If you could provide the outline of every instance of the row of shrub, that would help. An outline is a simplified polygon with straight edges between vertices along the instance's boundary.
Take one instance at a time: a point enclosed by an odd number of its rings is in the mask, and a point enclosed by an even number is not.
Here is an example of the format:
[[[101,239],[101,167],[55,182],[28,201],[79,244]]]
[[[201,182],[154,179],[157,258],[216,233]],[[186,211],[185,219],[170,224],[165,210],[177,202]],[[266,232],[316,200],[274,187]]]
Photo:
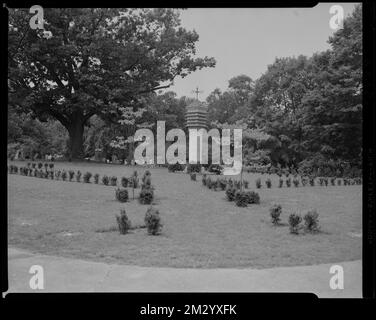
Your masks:
[[[182,172],[186,170],[187,174],[194,173],[198,173],[202,172],[203,167],[206,171],[216,174],[221,174],[223,168],[221,165],[215,164],[206,165],[196,164],[190,164],[186,165],[177,163],[175,164],[169,164],[168,167],[168,171],[173,173],[176,172]]]
[[[313,158],[305,160],[299,163],[297,167],[294,166],[282,168],[279,166],[267,166],[253,165],[244,167],[244,171],[250,173],[269,174],[276,174],[280,176],[280,177],[284,175],[287,177],[290,175],[296,175],[316,177],[324,176],[329,177],[353,178],[357,178],[362,176],[362,170],[359,166],[355,165],[351,165],[348,163],[337,161],[332,160],[328,160],[322,157],[318,156]]]
[[[237,180],[230,178],[228,179],[224,178],[220,178],[214,179],[210,176],[203,174],[202,181],[202,185],[207,187],[210,189],[215,191],[220,190],[224,191],[228,187],[234,187],[238,189],[242,189],[243,186],[246,189],[248,189],[250,183],[246,180],[240,181],[242,180]],[[191,180],[196,180],[196,177],[192,177],[192,173],[191,175]]]
[[[303,227],[306,232],[311,232],[311,233],[320,231],[319,220],[319,215],[316,210],[311,210],[306,213],[302,219],[301,215],[294,213],[290,214],[288,220],[289,227],[290,233],[295,234],[299,234],[299,232]],[[281,219],[282,209],[281,205],[275,204],[269,210],[271,218],[271,222],[276,226],[281,225]],[[304,221],[304,226],[300,226],[303,219]]]
[[[226,190],[226,196],[228,201],[234,201],[237,206],[241,207],[245,207],[249,204],[259,204],[260,202],[260,198],[258,193],[253,191],[243,191],[238,189],[234,187],[228,187]]]
[[[53,169],[54,167],[54,163],[48,162],[50,163],[46,163],[38,162],[40,163],[31,162],[33,163],[28,162],[26,166],[28,167],[26,168],[31,168],[35,169],[36,168],[40,169],[44,167],[44,168],[48,169],[47,168]]]
[[[67,181],[74,181],[81,182],[81,178],[84,183],[91,183],[92,177],[95,184],[100,184],[100,175],[89,172],[82,174],[80,170],[76,172],[72,170],[52,170],[34,169],[31,167],[19,167],[15,165],[8,165],[8,172],[12,174],[20,173],[21,175],[30,176],[34,177]],[[130,187],[131,188],[139,188],[140,186],[138,175],[136,170],[131,177],[121,177],[121,186],[124,188]],[[108,186],[117,186],[118,181],[116,176],[111,176],[103,175],[101,179],[102,184]],[[150,183],[150,182],[142,180],[146,190]],[[150,171],[147,170],[144,176],[150,176]]]
[[[362,185],[362,178],[357,178],[349,179],[345,178],[341,179],[331,178],[327,178],[319,177],[318,180],[318,185],[323,186],[330,186],[328,185],[334,186],[338,185],[338,186],[342,185]],[[291,187],[293,183],[294,187],[299,187],[300,185],[305,186],[309,185],[311,186],[315,186],[315,178],[310,178],[304,177],[300,179],[296,178],[293,179],[289,178],[283,181],[280,177],[278,187],[281,188],[285,185],[287,187]],[[262,186],[261,179],[259,178],[255,180],[256,188],[260,189]],[[265,180],[265,184],[267,188],[272,188],[272,182],[269,178]]]
[[[215,191],[220,190],[225,191],[226,195],[228,201],[234,201],[237,206],[241,207],[245,207],[249,204],[260,204],[260,199],[259,194],[253,191],[246,191],[242,189],[248,189],[249,183],[248,181],[244,180],[243,181],[230,179],[221,178],[213,179],[205,174],[204,174],[202,178],[202,184],[208,188]],[[194,180],[192,176],[195,177],[195,175],[191,174],[191,179]]]
[[[144,220],[147,231],[149,235],[159,235],[163,226],[161,222],[159,211],[153,207],[149,207],[146,212]],[[126,213],[125,209],[120,209],[120,215],[117,215],[116,218],[117,223],[120,234],[124,234],[128,233],[132,226],[131,222]]]

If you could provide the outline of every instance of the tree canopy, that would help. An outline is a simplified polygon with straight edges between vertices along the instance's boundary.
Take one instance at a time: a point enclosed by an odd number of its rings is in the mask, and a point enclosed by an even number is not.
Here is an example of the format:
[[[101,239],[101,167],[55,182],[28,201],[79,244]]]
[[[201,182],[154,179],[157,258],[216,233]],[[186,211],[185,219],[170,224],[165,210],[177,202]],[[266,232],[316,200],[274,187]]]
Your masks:
[[[9,104],[30,112],[43,121],[53,117],[61,122],[69,131],[71,157],[82,157],[82,147],[84,126],[94,114],[114,122],[120,114],[119,108],[128,106],[137,108],[137,101],[144,95],[159,89],[169,87],[176,76],[183,77],[201,68],[215,66],[215,59],[210,57],[199,58],[195,57],[195,44],[200,36],[194,31],[188,31],[180,26],[179,11],[171,9],[113,9],[95,8],[87,9],[71,8],[59,9],[44,9],[44,24],[46,29],[52,33],[52,38],[43,37],[43,30],[32,30],[29,26],[30,15],[26,9],[11,9],[9,17],[8,81],[9,85]]]
[[[228,90],[222,93],[219,89],[214,90],[207,99],[209,106],[209,115],[212,121],[235,123],[242,119],[246,120],[252,119],[248,128],[258,128],[273,137],[274,144],[270,155],[273,162],[285,165],[295,165],[305,159],[319,155],[327,159],[346,161],[359,166],[361,161],[362,131],[362,15],[361,6],[357,5],[352,14],[344,20],[343,28],[336,31],[328,41],[331,46],[329,50],[314,54],[311,58],[301,55],[297,57],[278,58],[267,68],[266,72],[253,83],[247,84],[247,79],[243,76],[236,77],[230,80]],[[238,99],[239,93],[244,93],[244,98]],[[238,91],[235,87],[244,89]]]

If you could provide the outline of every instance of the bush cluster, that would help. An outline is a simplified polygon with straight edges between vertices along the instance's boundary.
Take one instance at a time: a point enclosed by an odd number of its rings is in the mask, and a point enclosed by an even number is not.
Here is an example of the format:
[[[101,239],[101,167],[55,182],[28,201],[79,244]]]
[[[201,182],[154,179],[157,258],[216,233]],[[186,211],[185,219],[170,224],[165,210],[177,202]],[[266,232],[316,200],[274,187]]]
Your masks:
[[[311,210],[313,211],[308,211],[307,214],[303,217],[306,231],[311,232],[318,232],[319,230],[319,222],[318,217],[319,215],[316,210]]]
[[[191,172],[190,174],[190,178],[192,181],[196,181],[197,180],[196,173]]]
[[[123,189],[117,188],[115,194],[117,200],[121,202],[127,202],[129,198],[128,191],[127,189]]]
[[[158,210],[152,207],[149,207],[147,211],[144,219],[148,234],[152,235],[156,235],[160,234],[163,224],[162,226],[160,215]]]
[[[90,183],[90,180],[92,176],[92,173],[91,172],[87,172],[83,175],[83,179],[84,183]]]
[[[301,216],[297,214],[293,213],[294,214],[290,214],[288,222],[289,222],[290,229],[290,233],[294,234],[298,234],[299,232],[299,226],[302,220]]]
[[[125,209],[121,209],[120,211],[120,215],[116,216],[118,227],[120,234],[126,234],[131,227],[131,221],[129,220],[127,215]]]
[[[238,190],[235,193],[235,204],[240,207],[245,207],[247,206],[249,202],[249,198],[247,192]]]
[[[151,175],[149,171],[146,171],[143,176],[142,181],[141,191],[139,197],[139,202],[142,204],[150,204],[153,202],[154,196],[154,189],[151,184]]]
[[[177,171],[184,171],[185,167],[184,165],[177,163],[175,164],[169,164],[168,167],[168,171],[173,173]]]
[[[280,224],[281,219],[280,216],[282,212],[282,208],[281,205],[277,204],[275,204],[270,208],[270,212],[271,220],[274,225],[276,225]]]

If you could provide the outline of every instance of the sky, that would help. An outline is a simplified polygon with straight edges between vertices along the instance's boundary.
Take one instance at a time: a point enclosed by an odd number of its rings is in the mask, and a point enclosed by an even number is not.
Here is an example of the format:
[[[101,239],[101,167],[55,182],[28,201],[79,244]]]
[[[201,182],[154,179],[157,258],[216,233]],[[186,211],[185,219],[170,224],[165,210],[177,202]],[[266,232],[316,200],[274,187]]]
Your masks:
[[[202,92],[199,96],[199,100],[204,100],[215,88],[219,88],[223,91],[227,89],[229,79],[240,74],[249,75],[254,81],[267,70],[267,66],[273,63],[276,57],[283,57],[304,55],[309,56],[316,52],[323,51],[330,48],[327,40],[334,31],[330,28],[329,21],[332,16],[329,12],[331,5],[339,5],[343,7],[345,17],[350,15],[356,3],[321,3],[313,8],[280,8],[276,9],[270,8],[202,8],[181,10],[181,25],[188,30],[195,30],[199,35],[199,40],[196,44],[197,52],[197,57],[214,57],[217,63],[215,68],[205,68],[192,73],[183,79],[179,77],[174,80],[174,84],[168,89],[176,92],[178,97],[184,96],[195,97],[193,91],[197,86]]]

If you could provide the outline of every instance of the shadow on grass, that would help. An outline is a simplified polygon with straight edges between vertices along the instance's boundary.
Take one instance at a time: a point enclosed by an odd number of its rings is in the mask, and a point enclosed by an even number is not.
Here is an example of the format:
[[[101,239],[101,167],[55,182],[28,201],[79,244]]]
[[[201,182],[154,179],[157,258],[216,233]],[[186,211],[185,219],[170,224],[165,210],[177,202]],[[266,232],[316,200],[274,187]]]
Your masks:
[[[103,228],[102,228],[95,230],[96,233],[100,233],[115,232],[119,232],[119,230],[117,226],[109,226],[111,227]],[[136,226],[131,226],[129,230],[132,230],[143,229],[147,227],[144,225],[134,225]]]

